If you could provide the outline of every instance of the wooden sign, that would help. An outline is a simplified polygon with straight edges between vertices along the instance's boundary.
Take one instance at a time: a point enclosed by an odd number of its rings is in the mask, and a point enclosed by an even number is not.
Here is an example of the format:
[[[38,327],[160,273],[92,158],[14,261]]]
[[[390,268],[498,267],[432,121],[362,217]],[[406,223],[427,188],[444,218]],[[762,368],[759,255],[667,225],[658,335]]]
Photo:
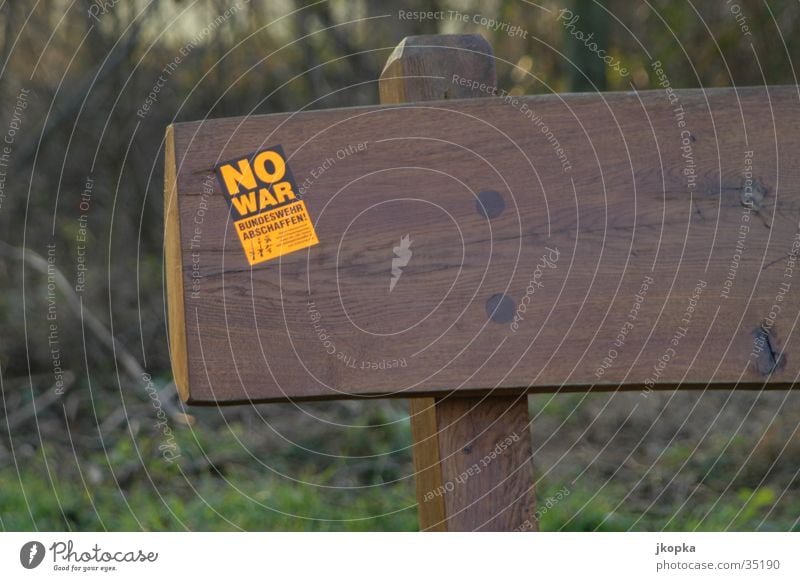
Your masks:
[[[800,110],[795,87],[752,88],[490,98],[282,114],[175,124],[166,133],[166,245],[171,351],[177,385],[184,400],[197,404],[310,399],[488,393],[500,395],[542,390],[635,389],[730,387],[793,387],[800,351],[791,332],[800,313],[798,297]],[[459,78],[449,82],[472,87],[473,79]]]

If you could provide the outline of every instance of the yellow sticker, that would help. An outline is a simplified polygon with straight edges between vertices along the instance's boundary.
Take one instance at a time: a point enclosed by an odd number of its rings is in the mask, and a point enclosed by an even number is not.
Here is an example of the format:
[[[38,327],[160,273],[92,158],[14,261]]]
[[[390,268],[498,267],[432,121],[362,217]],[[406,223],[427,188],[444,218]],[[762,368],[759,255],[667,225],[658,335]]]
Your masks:
[[[251,266],[289,253],[316,245],[319,241],[304,201],[298,198],[298,189],[282,148],[278,145],[262,150],[250,155],[223,162],[215,167],[216,174],[226,196],[236,232],[248,261]]]

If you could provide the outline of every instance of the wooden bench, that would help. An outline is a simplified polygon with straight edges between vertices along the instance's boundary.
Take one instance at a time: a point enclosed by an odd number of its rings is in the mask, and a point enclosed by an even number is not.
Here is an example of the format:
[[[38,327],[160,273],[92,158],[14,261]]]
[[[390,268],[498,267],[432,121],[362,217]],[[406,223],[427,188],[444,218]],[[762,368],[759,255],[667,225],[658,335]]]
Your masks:
[[[661,89],[624,93],[512,96],[498,90],[491,47],[478,35],[410,37],[394,50],[379,80],[381,105],[178,123],[167,129],[165,243],[171,355],[176,384],[185,403],[196,405],[397,397],[410,399],[420,525],[423,530],[535,530],[536,522],[527,393],[637,389],[643,398],[658,389],[787,389],[793,387],[798,368],[792,334],[800,311],[797,291],[800,201],[797,189],[800,116],[796,87],[673,90],[660,62],[649,67]]]

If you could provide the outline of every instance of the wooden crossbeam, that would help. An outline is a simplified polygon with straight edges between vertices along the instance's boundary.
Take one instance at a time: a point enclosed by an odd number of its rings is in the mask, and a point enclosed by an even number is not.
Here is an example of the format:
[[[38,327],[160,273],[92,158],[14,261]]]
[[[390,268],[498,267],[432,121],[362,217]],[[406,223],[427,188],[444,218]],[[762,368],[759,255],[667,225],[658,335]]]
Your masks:
[[[800,196],[797,192],[800,112],[794,87],[749,88],[491,98],[291,113],[174,124],[167,133],[166,246],[172,359],[181,396],[195,405],[304,399],[462,394],[514,394],[541,390],[634,389],[729,387],[792,388],[798,369],[798,348],[791,330],[800,311],[795,286]],[[228,200],[214,174],[215,165],[281,145],[320,242],[251,267],[234,227]],[[406,238],[412,255],[406,264],[396,251]],[[449,81],[472,86],[474,78]]]

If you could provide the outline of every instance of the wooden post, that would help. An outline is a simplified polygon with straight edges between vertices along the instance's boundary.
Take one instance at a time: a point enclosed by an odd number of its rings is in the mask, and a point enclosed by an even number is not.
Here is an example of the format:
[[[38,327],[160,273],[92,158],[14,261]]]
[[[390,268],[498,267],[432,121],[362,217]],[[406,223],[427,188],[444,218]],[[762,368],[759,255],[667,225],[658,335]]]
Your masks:
[[[415,398],[410,401],[414,461],[420,529],[426,531],[508,531],[516,529],[536,530],[535,505],[527,399],[526,395],[478,398],[454,396],[437,398]],[[395,49],[382,72],[379,85],[381,104],[491,96],[496,80],[494,59],[489,43],[478,34],[468,35],[439,35],[406,37]],[[474,82],[467,87],[454,81],[454,75]],[[480,90],[481,83],[489,89]]]

